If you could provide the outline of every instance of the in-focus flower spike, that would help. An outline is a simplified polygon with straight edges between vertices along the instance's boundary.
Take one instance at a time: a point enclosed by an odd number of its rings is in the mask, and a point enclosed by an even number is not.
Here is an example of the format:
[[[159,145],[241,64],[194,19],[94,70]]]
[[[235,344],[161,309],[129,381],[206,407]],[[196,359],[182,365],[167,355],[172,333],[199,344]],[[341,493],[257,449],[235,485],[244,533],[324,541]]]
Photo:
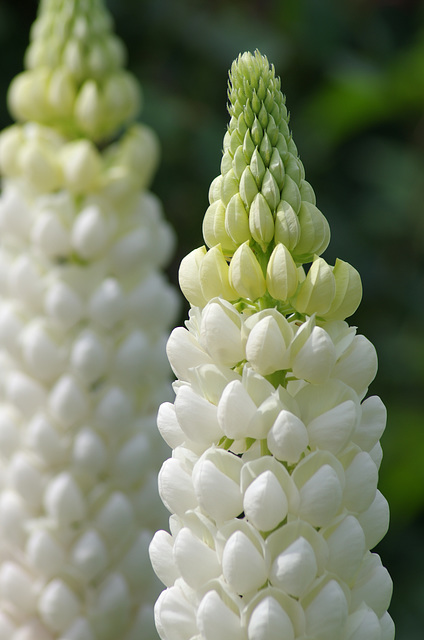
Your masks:
[[[230,123],[224,139],[221,173],[211,184],[203,229],[207,246],[192,251],[180,264],[180,286],[191,304],[188,322],[171,333],[166,352],[177,377],[175,403],[164,403],[159,410],[158,428],[174,452],[159,474],[159,492],[170,513],[170,534],[159,530],[150,546],[151,562],[166,587],[155,607],[155,622],[162,640],[219,640],[226,638],[241,640],[394,640],[394,625],[387,611],[391,594],[391,580],[377,555],[370,552],[388,530],[388,504],[376,487],[382,454],[379,440],[385,428],[386,411],[379,397],[364,398],[378,368],[374,346],[344,321],[358,306],[363,292],[358,271],[340,259],[332,267],[321,256],[331,237],[328,223],[318,208],[288,128],[287,112],[278,81],[265,56],[243,53],[231,67],[229,90]]]
[[[148,189],[160,154],[155,134],[145,125],[132,126],[117,137],[116,132],[135,115],[139,102],[139,84],[123,69],[123,47],[111,31],[111,19],[100,0],[42,0],[27,56],[27,70],[12,82],[9,97],[13,112],[21,122],[0,133],[0,166],[3,190],[0,197],[1,261],[0,306],[1,393],[0,412],[0,558],[0,638],[30,640],[152,640],[155,636],[153,605],[160,589],[149,564],[148,547],[154,531],[167,521],[157,493],[156,473],[166,453],[154,423],[159,404],[171,391],[165,348],[166,337],[178,311],[178,297],[159,270],[170,258],[175,236],[164,219],[159,201]],[[195,304],[207,303],[189,278]],[[171,416],[167,413],[167,429],[172,431]]]

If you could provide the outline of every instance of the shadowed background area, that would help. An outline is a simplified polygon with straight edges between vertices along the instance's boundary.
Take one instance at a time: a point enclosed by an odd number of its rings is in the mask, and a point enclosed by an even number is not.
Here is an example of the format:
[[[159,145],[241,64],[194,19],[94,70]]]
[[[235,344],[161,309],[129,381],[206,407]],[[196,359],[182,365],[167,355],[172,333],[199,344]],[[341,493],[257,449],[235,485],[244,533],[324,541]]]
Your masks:
[[[380,488],[391,504],[391,529],[378,549],[396,584],[391,611],[397,625],[397,640],[421,640],[424,621],[424,383],[424,2],[408,0],[252,0],[204,0],[107,0],[115,19],[117,31],[129,50],[129,66],[143,84],[144,104],[141,119],[154,128],[162,144],[162,162],[153,185],[179,238],[177,254],[168,274],[175,283],[180,259],[192,249],[202,244],[201,225],[206,208],[209,184],[219,172],[222,141],[228,119],[226,108],[227,70],[240,51],[259,49],[275,66],[287,98],[294,137],[319,206],[331,225],[332,241],[324,256],[333,265],[337,256],[353,264],[363,277],[364,293],[362,305],[350,321],[375,344],[379,355],[379,373],[369,392],[380,395],[390,411],[388,426],[382,441],[384,452]],[[36,11],[36,0],[1,0],[0,7],[0,128],[12,123],[6,107],[6,90],[12,78],[22,69],[22,59]]]

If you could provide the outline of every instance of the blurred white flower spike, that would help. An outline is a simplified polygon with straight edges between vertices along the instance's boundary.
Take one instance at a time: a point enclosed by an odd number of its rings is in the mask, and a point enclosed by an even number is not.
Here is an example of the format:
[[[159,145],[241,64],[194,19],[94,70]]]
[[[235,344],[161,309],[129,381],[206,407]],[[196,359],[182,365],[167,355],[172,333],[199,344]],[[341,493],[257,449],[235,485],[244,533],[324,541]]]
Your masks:
[[[148,189],[159,158],[157,136],[146,126],[133,123],[140,105],[140,90],[134,77],[123,69],[124,47],[111,30],[111,19],[100,0],[42,0],[26,58],[26,70],[12,82],[8,102],[18,122],[0,134],[0,166],[3,190],[0,199],[0,472],[0,640],[152,640],[156,635],[152,608],[161,588],[149,562],[148,546],[155,530],[166,523],[166,513],[157,493],[157,472],[168,451],[155,427],[157,409],[164,397],[172,397],[171,374],[165,351],[166,340],[178,314],[178,295],[160,272],[174,246],[174,235],[162,214],[160,202]]]
[[[257,52],[240,55],[231,68],[229,87],[230,122],[224,141],[221,173],[212,183],[203,228],[206,246],[191,252],[180,264],[180,287],[192,305],[186,327],[173,330],[166,350],[176,376],[174,404],[163,403],[158,414],[158,429],[174,451],[159,473],[159,491],[170,515],[170,534],[159,530],[149,547],[152,564],[166,586],[155,606],[155,621],[161,640],[394,640],[394,625],[387,611],[392,591],[391,578],[372,549],[386,533],[389,517],[388,504],[376,487],[382,454],[379,439],[385,427],[386,410],[379,397],[364,398],[378,368],[374,346],[344,320],[358,308],[362,293],[360,277],[353,267],[338,259],[333,267],[320,257],[330,241],[329,225],[317,206],[288,127],[288,116],[279,81],[266,59]]]

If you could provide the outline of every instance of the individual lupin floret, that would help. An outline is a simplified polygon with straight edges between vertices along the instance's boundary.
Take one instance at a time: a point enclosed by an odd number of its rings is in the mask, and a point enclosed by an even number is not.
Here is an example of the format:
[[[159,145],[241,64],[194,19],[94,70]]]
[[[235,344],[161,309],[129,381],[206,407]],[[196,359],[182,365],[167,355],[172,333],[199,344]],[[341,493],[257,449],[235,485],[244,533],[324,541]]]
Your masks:
[[[107,140],[130,121],[137,111],[139,89],[133,78],[122,69],[122,46],[111,31],[111,20],[99,0],[44,0],[41,4],[27,57],[28,69],[13,82],[9,96],[13,112],[21,122],[0,133],[0,170],[3,176],[0,203],[0,348],[1,352],[0,457],[2,484],[0,495],[0,640],[141,640],[154,638],[153,605],[159,589],[148,559],[148,546],[154,531],[163,523],[164,511],[157,495],[156,474],[166,452],[154,426],[158,404],[171,392],[164,344],[178,309],[178,298],[159,270],[168,260],[175,240],[172,231],[164,220],[160,203],[148,188],[158,160],[158,141],[145,125],[132,125],[109,145]]]
[[[394,625],[387,611],[392,587],[388,573],[372,550],[388,529],[388,504],[376,487],[382,454],[379,439],[385,427],[386,411],[379,397],[364,398],[378,368],[374,346],[344,320],[358,307],[363,292],[358,271],[340,259],[332,267],[320,256],[329,242],[329,226],[316,204],[288,128],[287,110],[273,69],[259,52],[242,54],[231,67],[229,91],[231,121],[224,139],[221,173],[211,184],[203,228],[206,245],[191,252],[182,262],[179,275],[181,288],[191,304],[186,328],[175,328],[168,341],[167,355],[176,376],[174,404],[164,402],[158,412],[158,429],[174,451],[159,473],[159,492],[170,513],[170,534],[159,530],[150,546],[151,562],[166,587],[155,606],[156,625],[162,640],[394,640]]]

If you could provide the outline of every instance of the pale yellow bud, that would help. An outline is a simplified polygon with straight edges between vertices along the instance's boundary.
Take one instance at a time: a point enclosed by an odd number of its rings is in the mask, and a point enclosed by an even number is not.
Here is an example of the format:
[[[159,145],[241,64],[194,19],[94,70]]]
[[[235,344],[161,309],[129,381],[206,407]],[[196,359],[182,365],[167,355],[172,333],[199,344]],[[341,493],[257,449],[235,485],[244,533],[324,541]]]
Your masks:
[[[275,239],[276,243],[282,243],[291,251],[293,250],[300,238],[300,224],[297,216],[292,206],[287,201],[281,201],[276,211],[275,226]]]
[[[94,190],[98,185],[100,179],[101,165],[100,155],[96,149],[93,143],[87,140],[79,140],[65,146],[61,159],[64,177],[66,186],[72,191],[79,193],[89,190]]]
[[[96,137],[103,128],[103,124],[105,116],[103,103],[99,88],[96,82],[92,80],[87,80],[83,85],[79,93],[75,103],[75,116],[78,126],[87,134],[91,136]]]
[[[262,248],[265,251],[267,244],[273,239],[274,233],[274,220],[269,206],[263,195],[260,193],[256,195],[251,205],[249,216],[249,226],[251,234],[254,239]]]
[[[221,199],[226,206],[230,200],[233,196],[239,192],[239,183],[232,169],[231,169],[224,175],[221,187]]]
[[[14,125],[4,130],[0,135],[0,171],[3,175],[10,176],[19,174],[20,168],[19,157],[19,153],[23,143],[24,139],[21,127],[17,125]]]
[[[316,199],[314,191],[310,183],[303,179],[300,184],[300,192],[302,200],[302,201],[309,202],[315,205],[316,203]]]
[[[72,77],[68,71],[64,68],[58,68],[52,73],[48,87],[47,94],[47,99],[49,104],[59,116],[63,118],[71,116],[72,114],[76,97],[76,87]]]
[[[226,230],[225,219],[226,209],[224,203],[220,200],[218,200],[210,205],[206,211],[203,221],[202,230],[204,239],[208,247],[213,247],[220,244],[225,255],[232,255],[237,246],[228,234]]]
[[[20,165],[26,179],[30,181],[37,190],[41,192],[48,192],[56,190],[61,186],[62,180],[62,175],[60,166],[56,158],[47,145],[43,145],[41,141],[33,140],[29,140],[22,149],[19,158]]]
[[[39,70],[28,72],[24,72],[15,77],[9,88],[8,95],[8,105],[11,112],[18,120],[32,120],[37,119],[45,122],[49,115],[49,107],[47,101],[47,89],[49,78],[49,74],[47,69],[37,69]]]
[[[108,78],[103,88],[103,112],[106,119],[106,123],[107,129],[113,130],[117,123],[122,123],[134,117],[137,113],[141,104],[141,90],[135,78],[129,73],[121,72]]]
[[[179,284],[183,294],[192,306],[204,307],[206,305],[207,301],[203,295],[200,283],[200,266],[206,254],[206,247],[202,246],[194,250],[184,257],[181,262],[178,274]]]
[[[295,300],[292,303],[296,310],[302,313],[309,315],[315,314],[321,316],[328,312],[335,297],[336,290],[335,279],[332,269],[324,259],[316,257],[309,270],[305,280],[301,285]]]
[[[261,191],[271,210],[273,213],[280,201],[280,191],[276,180],[270,171],[267,168],[262,184]]]
[[[209,198],[209,203],[212,204],[217,201],[221,199],[221,187],[223,179],[223,175],[218,175],[212,182],[209,189],[208,200]]]
[[[301,197],[298,185],[296,183],[290,176],[286,174],[284,180],[284,184],[283,188],[281,192],[281,199],[289,203],[292,207],[296,214],[298,213],[301,205]]]
[[[292,297],[296,292],[298,284],[298,275],[296,266],[290,252],[284,244],[278,243],[271,254],[267,267],[266,281],[267,289],[273,298],[284,301]]]
[[[223,253],[220,245],[216,245],[206,253],[200,265],[199,273],[201,290],[204,298],[208,301],[215,297],[221,297],[227,300],[232,301],[236,300],[239,296],[231,286],[229,280],[229,267]]]
[[[262,270],[254,253],[246,241],[235,252],[230,264],[229,271],[229,278],[231,286],[236,290],[240,297],[255,300],[264,295],[266,290],[266,282]]]
[[[250,206],[253,200],[258,193],[258,188],[255,180],[249,167],[246,167],[242,174],[239,187],[240,195],[246,207]]]
[[[239,193],[236,193],[230,200],[226,208],[225,217],[225,230],[232,240],[238,245],[242,244],[250,239],[249,218]]]
[[[316,206],[308,202],[302,202],[298,216],[301,229],[300,238],[295,248],[294,253],[296,258],[302,259],[302,262],[308,262],[315,255],[320,255],[328,246],[330,239],[330,229],[326,219]]]
[[[335,279],[336,291],[334,299],[327,313],[324,314],[326,319],[333,320],[343,320],[353,314],[359,306],[362,296],[362,285],[360,276],[357,270],[347,262],[337,259],[333,270],[333,274]]]

